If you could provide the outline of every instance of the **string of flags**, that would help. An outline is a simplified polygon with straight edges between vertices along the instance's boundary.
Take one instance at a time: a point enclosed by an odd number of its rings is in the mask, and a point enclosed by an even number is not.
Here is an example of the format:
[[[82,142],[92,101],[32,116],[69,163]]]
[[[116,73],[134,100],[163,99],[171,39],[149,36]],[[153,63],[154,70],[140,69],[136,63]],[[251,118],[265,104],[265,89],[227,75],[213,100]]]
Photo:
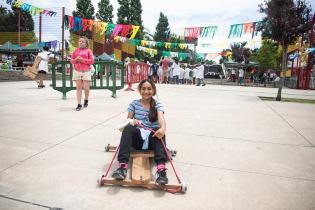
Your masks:
[[[240,37],[244,34],[252,34],[252,38],[257,35],[258,31],[256,30],[261,26],[262,22],[260,20],[259,22],[255,22],[239,24],[234,24],[230,26],[230,30],[229,33],[228,38],[235,37]]]
[[[194,50],[194,46],[193,44],[179,43],[164,42],[160,42],[144,40],[133,39],[129,39],[125,37],[119,36],[115,36],[114,40],[117,42],[119,42],[119,41],[124,43],[124,42],[128,41],[134,45],[138,46],[140,45],[144,47],[157,47],[161,48],[163,47],[167,49],[173,49],[175,48],[185,50],[185,49]]]
[[[180,61],[181,60],[184,60],[188,58],[189,54],[190,53],[174,52],[166,51],[162,51],[162,56],[167,57],[178,57]],[[152,57],[158,54],[158,50],[157,49],[153,49],[141,46],[136,46],[136,49],[143,52],[150,54]]]
[[[18,8],[22,11],[27,12],[34,16],[41,13],[47,16],[56,16],[57,12],[36,7],[32,5],[24,3],[20,0],[3,0],[3,1],[12,6],[16,8]]]
[[[113,38],[119,35],[125,37],[130,36],[131,39],[135,38],[136,35],[140,27],[138,26],[132,25],[116,24],[98,21],[93,20],[79,17],[65,15],[64,17],[65,29],[72,29],[75,31],[81,31],[86,32],[84,31],[88,30],[92,32],[94,29],[94,32],[100,35],[110,35],[112,39]]]
[[[171,34],[168,36],[173,37],[182,40],[184,40],[188,38],[192,39],[195,38],[208,38],[212,39],[216,37],[215,36],[219,28],[218,26],[209,26],[205,27],[192,27],[180,29],[176,29],[168,34]],[[245,34],[252,34],[252,38],[258,34],[258,28],[262,25],[262,21],[258,21],[254,22],[250,22],[239,24],[234,24],[230,25],[229,33],[228,33],[227,37],[230,38],[236,37],[240,37]]]

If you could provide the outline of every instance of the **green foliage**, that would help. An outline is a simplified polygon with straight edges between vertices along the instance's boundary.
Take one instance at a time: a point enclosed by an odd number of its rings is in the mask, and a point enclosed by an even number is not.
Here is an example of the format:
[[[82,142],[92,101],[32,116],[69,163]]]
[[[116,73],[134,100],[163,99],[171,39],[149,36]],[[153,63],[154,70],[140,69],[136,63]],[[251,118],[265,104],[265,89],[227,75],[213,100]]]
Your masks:
[[[17,32],[18,30],[18,13],[19,9],[17,9],[13,8],[12,11],[0,6],[0,32]],[[33,31],[34,29],[34,22],[32,17],[29,13],[21,11],[20,26],[20,30],[21,32],[26,31]]]
[[[142,18],[142,6],[140,0],[130,0],[130,23],[133,25],[140,26],[139,30],[135,38],[138,39],[143,39],[144,35],[144,30]]]
[[[95,18],[94,15],[95,10],[93,4],[92,5],[91,0],[76,0],[76,9],[77,10],[73,11],[73,16],[75,16],[89,19],[93,19]]]
[[[145,35],[144,30],[142,19],[142,6],[140,0],[118,0],[118,2],[120,6],[118,9],[117,16],[117,23],[120,24],[129,24],[133,25],[140,26],[139,30],[135,38],[138,39],[143,39],[144,35]]]
[[[248,64],[250,55],[250,51],[249,48],[245,48],[246,42],[242,42],[244,43],[236,44],[231,45],[232,53],[232,59],[236,62],[240,63],[244,61],[245,64]]]
[[[0,7],[0,32],[18,32],[18,13],[20,12],[20,32],[30,32],[30,34],[24,37],[22,33],[21,41],[24,43],[31,43],[37,40],[34,31],[34,22],[32,17],[29,13],[20,11],[21,10],[14,8],[12,8],[12,10],[7,9],[1,6]],[[4,38],[6,41],[10,41],[14,43],[18,42],[16,37],[2,37],[2,41]]]
[[[169,25],[167,16],[166,16],[161,12],[160,11],[160,15],[157,26],[156,27],[156,31],[154,35],[154,41],[165,42],[167,41],[167,33],[170,29],[169,30]]]
[[[118,0],[118,2],[120,6],[118,9],[117,14],[117,23],[120,24],[130,24],[130,15],[129,11],[130,7],[130,0]]]
[[[96,14],[96,18],[101,21],[108,22],[112,22],[113,16],[113,6],[111,5],[109,0],[101,0],[98,4],[98,12]]]
[[[277,44],[269,40],[263,40],[261,48],[254,51],[253,52],[250,58],[251,61],[258,62],[261,69],[264,70],[271,69],[276,70],[279,62],[279,59],[281,59],[281,57],[279,54],[279,49]]]
[[[311,8],[309,4],[304,0],[266,0],[263,4],[259,5],[260,12],[266,14],[264,21],[260,30],[262,30],[264,35],[268,37],[282,45],[283,52],[282,53],[282,70],[285,72],[287,68],[287,50],[289,45],[294,43],[301,35],[311,29],[311,20],[310,16]],[[283,82],[282,78],[278,90],[277,98],[277,102],[281,100],[281,94]]]
[[[273,40],[276,41],[283,46],[287,46],[294,43],[300,35],[308,31],[311,27],[310,15],[311,9],[310,5],[304,0],[269,0],[264,2],[264,4],[259,5],[260,12],[267,14],[263,21],[262,27],[260,29],[263,33],[264,36]]]

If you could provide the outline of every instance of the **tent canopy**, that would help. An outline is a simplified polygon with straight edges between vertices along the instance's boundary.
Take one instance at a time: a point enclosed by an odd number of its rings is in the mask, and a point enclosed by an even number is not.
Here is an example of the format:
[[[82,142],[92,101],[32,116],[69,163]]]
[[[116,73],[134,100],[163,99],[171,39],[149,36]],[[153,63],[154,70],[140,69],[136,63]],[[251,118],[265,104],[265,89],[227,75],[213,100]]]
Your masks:
[[[13,44],[9,41],[0,46],[0,52],[12,52],[12,50],[15,50],[19,48],[18,46]]]
[[[37,42],[35,42],[31,44],[24,47],[20,47],[17,45],[13,44],[9,41],[0,46],[0,53],[29,53],[38,52],[42,51],[42,49]]]
[[[104,52],[104,53],[99,56],[96,57],[95,60],[99,60],[106,61],[110,60],[114,61],[115,59],[110,56]]]

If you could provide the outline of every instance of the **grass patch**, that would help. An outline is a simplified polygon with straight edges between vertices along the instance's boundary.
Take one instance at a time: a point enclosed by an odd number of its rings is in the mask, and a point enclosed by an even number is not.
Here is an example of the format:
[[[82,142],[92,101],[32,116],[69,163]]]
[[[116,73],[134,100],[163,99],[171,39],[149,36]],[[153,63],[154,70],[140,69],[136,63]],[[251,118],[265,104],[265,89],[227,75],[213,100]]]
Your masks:
[[[282,98],[280,102],[291,102],[300,103],[315,104],[315,100],[311,99],[307,99],[291,98]],[[266,101],[276,101],[276,98],[274,97],[270,97],[258,96],[261,100]]]

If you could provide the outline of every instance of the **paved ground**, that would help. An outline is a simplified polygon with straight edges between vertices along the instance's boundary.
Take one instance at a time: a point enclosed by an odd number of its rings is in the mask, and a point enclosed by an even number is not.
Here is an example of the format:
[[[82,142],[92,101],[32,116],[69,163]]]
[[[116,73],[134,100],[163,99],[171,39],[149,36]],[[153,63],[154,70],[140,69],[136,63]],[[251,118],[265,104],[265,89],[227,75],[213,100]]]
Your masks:
[[[118,91],[118,99],[112,99],[110,91],[92,91],[89,108],[75,113],[75,91],[70,92],[67,100],[61,100],[62,94],[49,88],[41,89],[34,88],[34,82],[1,82],[0,89],[0,210],[47,209],[51,207],[58,207],[67,210],[94,209],[155,209],[268,210],[315,210],[315,105],[307,104],[272,102],[261,101],[257,96],[275,96],[277,90],[270,88],[241,87],[208,85],[204,87],[163,85],[158,85],[158,98],[164,105],[166,110],[167,132],[169,147],[178,149],[178,154],[174,162],[179,175],[188,185],[188,193],[175,195],[165,192],[133,188],[111,187],[97,187],[96,178],[104,171],[113,154],[104,152],[104,147],[107,143],[118,144],[121,133],[113,130],[116,125],[125,119],[127,104],[138,96],[136,92]],[[315,91],[291,90],[285,89],[282,96],[287,97],[315,99]],[[176,182],[170,166],[168,172],[171,182]]]

